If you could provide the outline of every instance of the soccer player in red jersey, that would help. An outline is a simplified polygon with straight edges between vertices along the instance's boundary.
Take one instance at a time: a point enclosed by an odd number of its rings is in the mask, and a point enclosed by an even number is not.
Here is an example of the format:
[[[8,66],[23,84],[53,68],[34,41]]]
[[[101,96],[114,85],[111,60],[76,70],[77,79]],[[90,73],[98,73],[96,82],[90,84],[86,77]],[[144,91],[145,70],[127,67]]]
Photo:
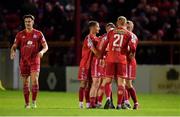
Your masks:
[[[124,95],[125,89],[125,80],[127,77],[127,60],[126,56],[128,52],[127,49],[129,44],[129,46],[131,51],[134,52],[135,50],[134,44],[131,40],[131,35],[129,31],[126,28],[127,19],[123,16],[119,16],[117,20],[117,28],[116,28],[108,33],[107,38],[107,40],[103,48],[103,51],[107,46],[109,43],[109,50],[107,53],[106,62],[105,73],[106,79],[106,83],[110,83],[112,80],[112,78],[116,77],[117,79],[118,90],[117,93],[118,101],[117,105],[117,109],[121,109],[122,107],[122,100]],[[108,100],[105,105],[105,108],[110,108],[111,102],[112,101]]]
[[[134,103],[134,105],[133,109],[138,109],[139,104],[138,103],[136,93],[136,91],[132,83],[132,81],[136,79],[136,65],[135,52],[132,53],[129,49],[130,53],[129,51],[127,58],[128,66],[128,78],[126,80],[126,88],[132,99]],[[135,48],[137,47],[138,43],[138,39],[136,35],[132,32],[134,28],[134,25],[132,21],[127,21],[127,31],[128,29],[131,33],[132,39],[131,39],[134,44],[135,44]],[[125,102],[123,102],[127,105],[130,105],[128,98],[128,95],[125,95]]]
[[[112,98],[108,96],[112,96],[111,93],[112,95],[112,90],[111,83],[109,83],[104,86],[101,84],[105,84],[106,83],[102,83],[102,82],[106,82],[105,77],[105,67],[106,61],[105,63],[106,54],[108,50],[108,46],[102,56],[102,59],[99,60],[98,68],[98,72],[100,76],[99,77],[101,78],[101,83],[98,90],[98,98],[97,98],[98,100],[97,107],[100,108],[102,104],[102,102],[104,91],[106,95],[107,100],[108,99],[110,99]],[[107,34],[110,31],[114,29],[115,27],[115,25],[114,24],[110,22],[111,23],[107,23],[105,28],[107,33],[104,34],[104,35],[101,36],[101,40],[99,45],[98,47],[99,51],[100,49],[101,51],[104,44],[107,39]]]
[[[104,60],[97,57],[98,56],[93,56],[91,67],[91,71],[92,83],[90,94],[90,103],[92,108],[95,108],[97,106],[96,104],[97,96],[99,95],[97,95],[100,84],[104,73],[103,74],[104,68]],[[103,45],[103,44],[107,38],[105,33],[103,36],[100,36],[97,44],[96,47],[98,50],[102,50],[101,49]],[[108,33],[109,31],[110,30],[115,27],[113,23],[109,23],[108,25],[107,23],[106,30]],[[108,88],[108,92],[109,90],[111,94],[111,92],[110,90],[112,90]]]
[[[36,98],[38,93],[39,87],[38,79],[40,70],[40,60],[43,56],[46,51],[48,50],[48,46],[42,32],[39,31],[33,28],[34,22],[34,16],[30,15],[26,15],[22,18],[24,19],[25,29],[17,33],[13,46],[11,48],[10,58],[13,59],[15,58],[16,54],[16,50],[19,46],[20,50],[20,74],[23,81],[23,90],[25,102],[25,108],[30,108],[29,98],[30,92],[30,78],[32,81],[32,91],[31,89],[32,95],[32,108],[36,108]]]
[[[84,42],[83,43],[82,51],[82,55],[79,68],[78,77],[79,82],[80,80],[79,95],[79,104],[80,108],[83,108],[83,99],[85,95],[86,101],[86,107],[89,108],[90,106],[89,93],[90,89],[89,85],[91,81],[91,73],[90,68],[92,60],[93,55],[100,57],[100,53],[99,52],[96,48],[97,40],[98,42],[98,37],[95,35],[100,32],[98,31],[100,30],[99,23],[96,21],[89,21],[89,33],[85,38]]]

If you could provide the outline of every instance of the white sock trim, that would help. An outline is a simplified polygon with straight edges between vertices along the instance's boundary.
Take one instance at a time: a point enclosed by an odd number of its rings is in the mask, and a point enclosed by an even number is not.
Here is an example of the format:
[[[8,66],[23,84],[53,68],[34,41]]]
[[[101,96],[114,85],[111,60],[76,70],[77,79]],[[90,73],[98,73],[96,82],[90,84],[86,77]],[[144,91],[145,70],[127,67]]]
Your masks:
[[[130,104],[129,100],[127,100],[123,101],[127,104]]]
[[[86,107],[89,108],[90,107],[90,103],[86,103]]]
[[[108,97],[107,96],[106,100],[110,100],[112,98]]]

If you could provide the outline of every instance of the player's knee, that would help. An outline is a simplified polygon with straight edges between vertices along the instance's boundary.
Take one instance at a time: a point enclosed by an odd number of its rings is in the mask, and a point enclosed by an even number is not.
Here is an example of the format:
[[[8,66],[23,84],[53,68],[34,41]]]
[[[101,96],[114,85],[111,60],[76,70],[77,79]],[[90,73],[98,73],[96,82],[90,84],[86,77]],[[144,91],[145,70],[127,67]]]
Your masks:
[[[24,80],[23,85],[25,86],[29,86],[30,84],[29,80]]]
[[[23,86],[24,84],[24,88],[25,87],[29,86],[31,84],[27,82],[24,82]]]
[[[110,83],[111,82],[111,78],[106,78],[106,83]]]
[[[103,82],[102,81],[101,86],[103,86],[104,87],[106,83],[106,81],[104,79]]]
[[[127,81],[129,82],[126,82],[126,85],[128,88],[132,88],[133,86],[131,81]]]
[[[37,78],[33,78],[32,81],[32,85],[38,85],[38,79]]]
[[[85,85],[83,84],[81,84],[80,87],[85,88]]]
[[[37,80],[33,80],[35,81],[32,81],[32,85],[38,85],[38,81]]]
[[[83,81],[80,82],[80,87],[85,88],[86,87],[86,83]]]
[[[118,86],[125,86],[125,82],[122,81],[124,80],[118,80]]]
[[[95,88],[96,87],[96,83],[94,81],[92,84],[92,88]]]
[[[99,88],[99,84],[97,83],[95,83],[94,86],[97,90]]]

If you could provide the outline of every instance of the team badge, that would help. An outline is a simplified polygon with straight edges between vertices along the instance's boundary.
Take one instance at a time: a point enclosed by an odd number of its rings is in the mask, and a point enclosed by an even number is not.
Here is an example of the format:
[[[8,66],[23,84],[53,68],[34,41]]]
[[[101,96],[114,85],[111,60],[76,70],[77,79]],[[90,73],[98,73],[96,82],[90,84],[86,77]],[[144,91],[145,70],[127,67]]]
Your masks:
[[[37,35],[35,34],[34,33],[33,38],[37,38]]]

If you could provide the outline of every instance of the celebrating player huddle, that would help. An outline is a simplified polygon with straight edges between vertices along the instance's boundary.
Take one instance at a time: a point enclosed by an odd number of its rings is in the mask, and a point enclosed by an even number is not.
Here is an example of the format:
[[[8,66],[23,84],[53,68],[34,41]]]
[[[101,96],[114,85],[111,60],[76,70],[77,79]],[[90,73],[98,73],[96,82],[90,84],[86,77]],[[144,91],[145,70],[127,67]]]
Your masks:
[[[102,106],[102,102],[103,94],[106,93],[106,104],[104,105],[104,109],[115,108],[113,103],[112,96],[112,80],[114,79],[117,83],[117,109],[127,109],[131,108],[129,101],[129,97],[131,96],[134,103],[133,109],[138,109],[138,104],[135,90],[132,84],[132,80],[136,79],[136,65],[135,54],[138,41],[137,37],[132,32],[134,26],[132,21],[128,21],[125,17],[121,16],[117,18],[116,26],[112,23],[108,23],[105,28],[107,33],[102,36],[98,37],[96,35],[100,30],[98,22],[94,21],[89,21],[89,33],[86,37],[83,43],[82,56],[79,68],[78,78],[80,82],[79,95],[79,104],[80,108],[83,108],[83,100],[85,96],[86,102],[86,108],[99,108]]]

